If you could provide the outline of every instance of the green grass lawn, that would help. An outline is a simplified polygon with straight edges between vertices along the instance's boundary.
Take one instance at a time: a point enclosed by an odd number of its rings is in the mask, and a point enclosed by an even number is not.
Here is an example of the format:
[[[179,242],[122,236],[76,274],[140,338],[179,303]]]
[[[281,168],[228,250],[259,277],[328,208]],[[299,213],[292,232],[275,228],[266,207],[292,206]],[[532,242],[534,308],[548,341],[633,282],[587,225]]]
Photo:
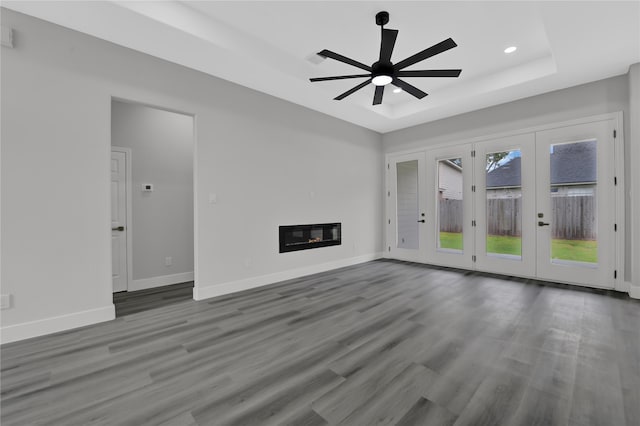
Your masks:
[[[570,240],[552,239],[552,259],[597,263],[597,241],[585,240]],[[521,237],[489,235],[487,239],[487,252],[492,253],[514,255],[521,256]],[[463,242],[462,233],[440,232],[440,248],[463,250]]]
[[[463,242],[462,233],[440,232],[440,248],[463,250]]]
[[[556,259],[585,262],[597,263],[597,241],[591,240],[566,240],[554,239],[552,242],[552,258]]]

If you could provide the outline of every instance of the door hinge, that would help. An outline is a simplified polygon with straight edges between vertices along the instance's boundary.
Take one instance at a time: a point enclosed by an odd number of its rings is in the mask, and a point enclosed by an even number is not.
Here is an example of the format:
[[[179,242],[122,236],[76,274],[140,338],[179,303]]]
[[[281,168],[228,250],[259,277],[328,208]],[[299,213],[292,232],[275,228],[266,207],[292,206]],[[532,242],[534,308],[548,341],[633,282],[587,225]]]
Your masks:
[[[389,162],[387,165],[387,169],[390,170],[390,165]]]
[[[471,226],[474,227],[476,226],[476,221],[474,220],[472,220]]]
[[[616,138],[617,136],[617,130],[614,129],[613,132],[613,137]]]
[[[471,152],[471,156],[473,159],[476,155],[476,152],[477,151],[473,150]]]
[[[614,224],[614,232],[617,232],[617,224]]]
[[[614,279],[617,279],[617,270],[614,270]]]
[[[471,188],[472,192],[474,192],[475,194],[476,190],[476,186],[474,185],[473,184]]]
[[[389,245],[388,250],[390,253],[390,247]]]
[[[391,223],[389,218],[388,220],[388,224],[390,224]]]
[[[388,191],[388,197],[390,197],[390,191]]]
[[[476,262],[476,255],[472,255],[472,262]]]
[[[617,177],[614,176],[614,186],[617,186]]]

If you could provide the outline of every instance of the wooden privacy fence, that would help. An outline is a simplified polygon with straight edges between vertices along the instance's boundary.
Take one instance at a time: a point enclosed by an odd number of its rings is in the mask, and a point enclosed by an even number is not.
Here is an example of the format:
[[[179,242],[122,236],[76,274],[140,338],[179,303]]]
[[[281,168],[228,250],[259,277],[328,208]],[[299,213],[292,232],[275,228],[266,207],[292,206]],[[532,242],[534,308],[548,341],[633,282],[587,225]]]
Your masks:
[[[572,240],[593,240],[597,239],[597,228],[595,196],[560,196],[551,198],[552,213],[551,211],[552,234],[553,238]]]
[[[487,223],[488,227],[487,231],[488,235],[521,236],[521,226],[522,222],[521,217],[521,198],[507,198],[503,199],[498,198],[487,200]]]
[[[463,229],[463,205],[462,200],[443,199],[445,200],[439,200],[439,213],[440,231],[443,232],[462,233]]]
[[[597,238],[595,210],[596,206],[594,196],[559,196],[551,198],[551,209],[552,237],[557,239],[578,240],[593,240]],[[521,236],[521,198],[495,198],[487,200],[487,230],[489,235]],[[439,200],[439,213],[440,231],[458,233],[463,231],[463,209],[462,200]],[[542,218],[545,222],[548,222],[548,218]]]

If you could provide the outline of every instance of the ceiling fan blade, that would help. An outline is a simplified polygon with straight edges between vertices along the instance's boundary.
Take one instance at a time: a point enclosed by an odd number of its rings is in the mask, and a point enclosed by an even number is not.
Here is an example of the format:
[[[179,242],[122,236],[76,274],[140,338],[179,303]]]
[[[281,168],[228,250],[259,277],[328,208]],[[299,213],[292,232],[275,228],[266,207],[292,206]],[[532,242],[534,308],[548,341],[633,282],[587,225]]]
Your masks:
[[[450,38],[445,40],[422,51],[415,54],[404,60],[399,62],[394,65],[394,69],[400,70],[423,60],[441,53],[445,51],[453,48],[458,45]]]
[[[402,80],[395,78],[392,82],[395,86],[399,87],[410,94],[419,99],[421,99],[428,95],[428,94],[424,92],[412,85]]]
[[[334,98],[334,100],[341,100],[364,87],[370,83],[371,79],[368,80],[341,94]]]
[[[396,40],[398,34],[398,30],[386,29],[382,29],[382,35],[380,53],[380,62],[390,62],[393,50]]]
[[[440,70],[414,70],[398,71],[397,76],[400,77],[459,77],[462,70],[460,69],[444,69]]]
[[[326,77],[310,78],[311,83],[312,82],[325,81],[336,80],[347,79],[358,78],[371,77],[371,74],[361,74],[357,75],[350,75],[338,76]]]
[[[382,100],[385,86],[376,86],[376,87],[373,100],[373,105],[377,105],[382,103]]]
[[[318,55],[329,58],[351,65],[365,70],[371,72],[371,67],[362,63],[346,57],[331,51],[325,49],[318,53]]]

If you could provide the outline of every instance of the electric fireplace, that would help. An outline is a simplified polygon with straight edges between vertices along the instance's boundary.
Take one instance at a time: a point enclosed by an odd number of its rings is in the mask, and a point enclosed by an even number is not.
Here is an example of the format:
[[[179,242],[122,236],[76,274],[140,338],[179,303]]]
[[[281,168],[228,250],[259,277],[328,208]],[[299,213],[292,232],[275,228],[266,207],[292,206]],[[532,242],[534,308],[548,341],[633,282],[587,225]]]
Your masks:
[[[337,245],[341,245],[341,223],[329,223],[325,224],[292,225],[279,227],[279,252],[282,253]]]

